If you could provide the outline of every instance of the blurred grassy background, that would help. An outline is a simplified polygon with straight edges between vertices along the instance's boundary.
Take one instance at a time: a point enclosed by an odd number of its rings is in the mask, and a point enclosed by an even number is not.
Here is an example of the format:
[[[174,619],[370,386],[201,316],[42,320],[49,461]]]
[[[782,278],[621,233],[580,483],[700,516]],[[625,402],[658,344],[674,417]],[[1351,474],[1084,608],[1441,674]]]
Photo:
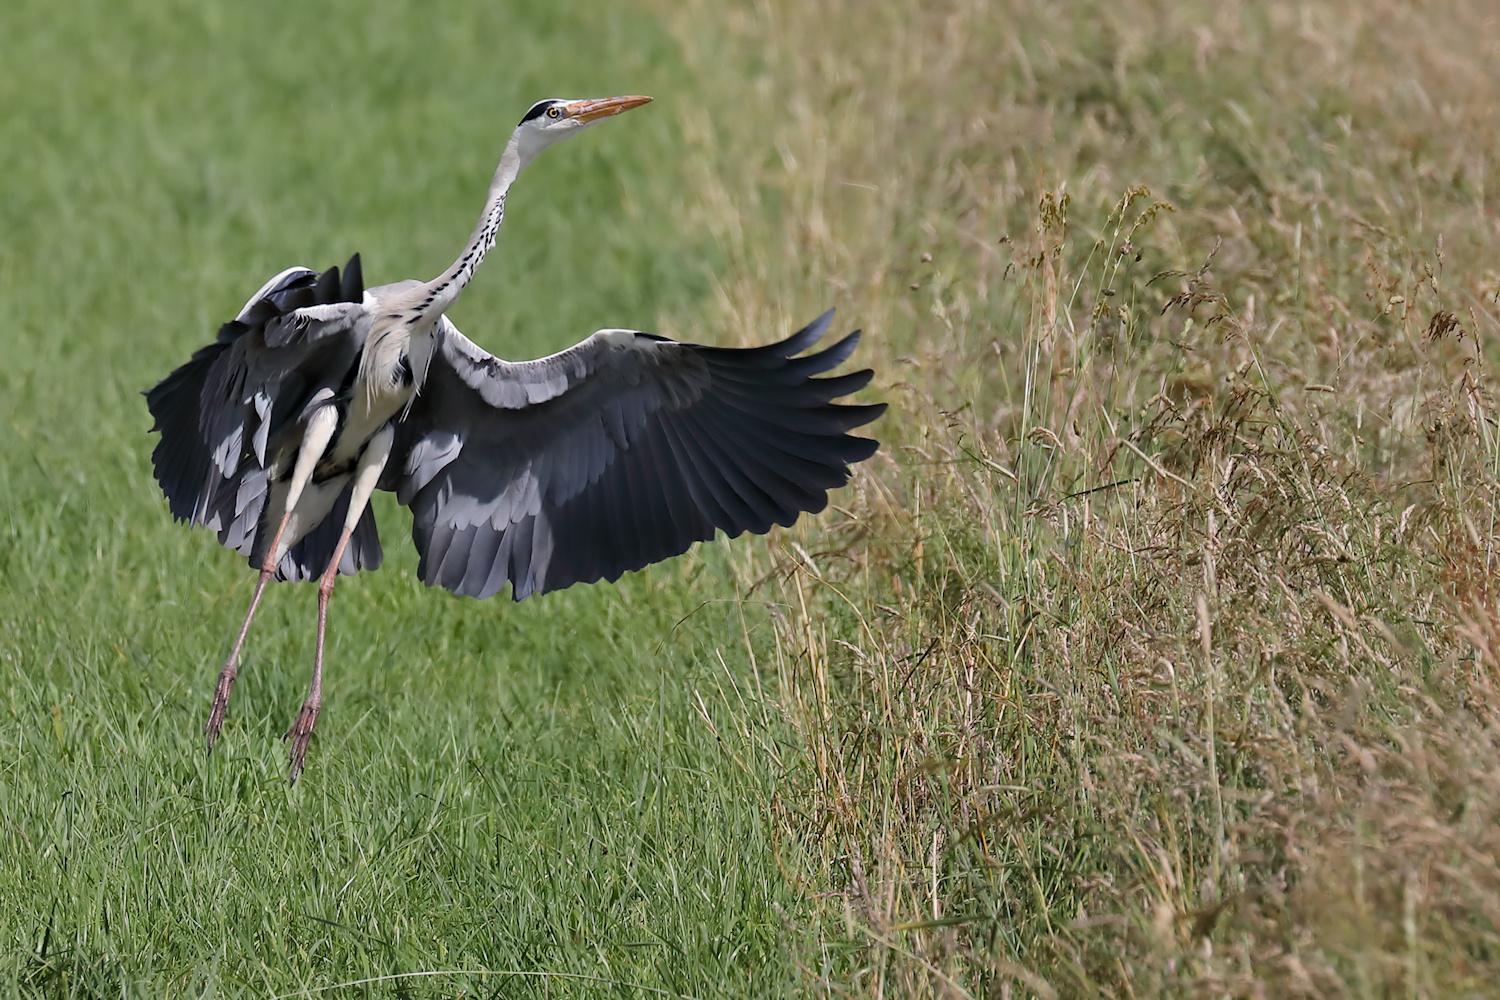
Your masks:
[[[1495,592],[1500,466],[1494,390],[1500,34],[1488,4],[952,1],[907,5],[773,1],[752,6],[307,8],[9,6],[0,16],[0,313],[5,341],[0,616],[0,928],[11,992],[276,995],[380,976],[443,973],[346,988],[345,993],[1075,997],[1484,996],[1500,994],[1500,636]],[[885,447],[824,515],[762,541],[722,542],[625,580],[515,605],[457,600],[415,584],[403,512],[382,503],[387,569],[339,586],[324,715],[304,779],[288,790],[280,741],[311,669],[312,594],[278,587],[261,616],[220,752],[205,760],[198,735],[212,680],[253,580],[241,560],[170,524],[149,475],[141,389],[176,363],[268,275],[295,261],[321,267],[361,250],[370,281],[436,273],[459,247],[516,113],[537,96],[652,93],[659,103],[553,152],[520,183],[496,252],[454,315],[475,340],[507,356],[539,355],[606,324],[734,343],[764,338],[833,304],[857,326],[894,416],[876,427]]]

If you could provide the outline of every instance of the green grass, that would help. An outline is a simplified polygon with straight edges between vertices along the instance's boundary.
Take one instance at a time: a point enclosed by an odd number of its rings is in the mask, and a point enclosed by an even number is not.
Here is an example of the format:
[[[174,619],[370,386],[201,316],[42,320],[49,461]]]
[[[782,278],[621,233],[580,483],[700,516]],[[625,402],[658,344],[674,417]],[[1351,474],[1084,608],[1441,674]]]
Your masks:
[[[0,992],[58,995],[275,995],[379,976],[462,970],[406,983],[318,995],[767,995],[786,984],[778,915],[802,906],[778,876],[759,809],[772,773],[731,729],[718,738],[699,712],[744,715],[741,624],[733,605],[712,605],[677,626],[706,599],[735,595],[715,549],[611,586],[583,588],[527,604],[459,600],[417,584],[405,510],[381,504],[387,567],[341,584],[333,603],[325,705],[304,778],[288,789],[282,735],[310,682],[315,595],[306,587],[273,587],[252,637],[222,744],[207,758],[200,732],[211,684],[254,580],[241,559],[171,521],[149,473],[149,419],[139,392],[187,357],[266,277],[295,262],[324,268],[360,250],[370,283],[439,273],[463,243],[509,131],[534,98],[648,92],[662,103],[551,153],[519,183],[498,247],[454,317],[474,339],[512,358],[554,351],[605,325],[651,326],[659,312],[694,304],[709,287],[705,251],[673,226],[673,97],[692,86],[663,27],[650,17],[574,4],[437,5],[21,4],[0,12],[1,313],[0,438]]]

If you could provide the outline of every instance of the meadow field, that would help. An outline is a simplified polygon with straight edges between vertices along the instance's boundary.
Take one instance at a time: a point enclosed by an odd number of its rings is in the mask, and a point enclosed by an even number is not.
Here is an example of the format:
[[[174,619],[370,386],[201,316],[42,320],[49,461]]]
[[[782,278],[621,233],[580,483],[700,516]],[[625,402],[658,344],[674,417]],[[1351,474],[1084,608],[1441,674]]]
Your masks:
[[[1493,366],[1500,358],[1500,16],[1487,3],[948,0],[905,4],[772,0],[755,3],[238,4],[12,0],[0,14],[0,994],[55,997],[1489,997],[1500,995],[1500,417]],[[657,102],[546,154],[513,190],[499,244],[451,316],[481,346],[512,359],[550,353],[608,325],[733,346],[781,336],[833,305],[839,330],[862,326],[882,447],[823,514],[762,538],[721,539],[624,579],[529,600],[477,602],[420,586],[405,510],[379,497],[386,567],[341,583],[333,598],[324,706],[302,779],[288,786],[283,734],[311,679],[314,589],[273,587],[259,616],[220,745],[206,756],[200,726],[255,575],[208,534],[174,525],[151,477],[144,390],[206,340],[271,273],[362,256],[369,283],[438,274],[464,241],[509,130],[534,99],[645,92]]]

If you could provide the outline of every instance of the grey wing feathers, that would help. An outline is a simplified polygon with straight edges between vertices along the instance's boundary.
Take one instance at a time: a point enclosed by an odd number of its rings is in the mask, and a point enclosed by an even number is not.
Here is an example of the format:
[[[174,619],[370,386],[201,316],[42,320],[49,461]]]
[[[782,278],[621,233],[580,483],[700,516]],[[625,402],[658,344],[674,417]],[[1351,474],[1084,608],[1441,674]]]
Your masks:
[[[427,381],[398,435],[394,479],[384,484],[412,507],[422,580],[468,596],[490,597],[510,581],[514,599],[607,578],[680,553],[721,529],[731,536],[792,523],[801,512],[822,510],[829,490],[847,482],[850,464],[870,457],[877,442],[846,433],[877,418],[885,405],[838,405],[833,400],[862,388],[872,376],[868,370],[830,378],[813,378],[845,361],[857,345],[857,331],[820,353],[797,358],[827,331],[831,312],[781,343],[745,350],[687,345],[631,331],[602,331],[569,352],[518,365],[494,359],[451,330],[430,367]]]
[[[322,274],[298,266],[279,273],[250,298],[235,320],[221,326],[215,339],[144,395],[161,438],[152,454],[153,468],[175,518],[216,531],[222,544],[248,555],[253,550],[270,486],[270,463],[277,433],[296,422],[311,395],[328,388],[329,373],[340,379],[356,361],[360,349],[363,284],[359,257],[355,254],[342,273],[335,267]],[[378,541],[355,549],[378,562]]]

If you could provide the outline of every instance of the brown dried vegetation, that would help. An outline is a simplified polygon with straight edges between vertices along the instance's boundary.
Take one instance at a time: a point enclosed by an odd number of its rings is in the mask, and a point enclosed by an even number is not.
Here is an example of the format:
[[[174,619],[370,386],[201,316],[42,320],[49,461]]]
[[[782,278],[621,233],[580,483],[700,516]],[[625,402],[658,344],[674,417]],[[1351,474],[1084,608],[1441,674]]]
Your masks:
[[[777,540],[741,568],[746,588],[774,603],[771,636],[746,630],[769,696],[797,737],[775,814],[784,867],[814,901],[811,923],[787,922],[810,994],[890,996],[1493,996],[1500,990],[1500,624],[1497,618],[1496,208],[1500,32],[1486,4],[1455,2],[1440,13],[1400,2],[1174,4],[956,0],[903,6],[771,0],[747,13],[694,8],[679,32],[691,60],[740,59],[755,93],[707,95],[742,121],[716,132],[706,111],[684,121],[700,183],[685,202],[731,260],[722,311],[746,335],[811,314],[831,296],[859,324],[891,413],[875,429],[887,444],[828,518]]]

